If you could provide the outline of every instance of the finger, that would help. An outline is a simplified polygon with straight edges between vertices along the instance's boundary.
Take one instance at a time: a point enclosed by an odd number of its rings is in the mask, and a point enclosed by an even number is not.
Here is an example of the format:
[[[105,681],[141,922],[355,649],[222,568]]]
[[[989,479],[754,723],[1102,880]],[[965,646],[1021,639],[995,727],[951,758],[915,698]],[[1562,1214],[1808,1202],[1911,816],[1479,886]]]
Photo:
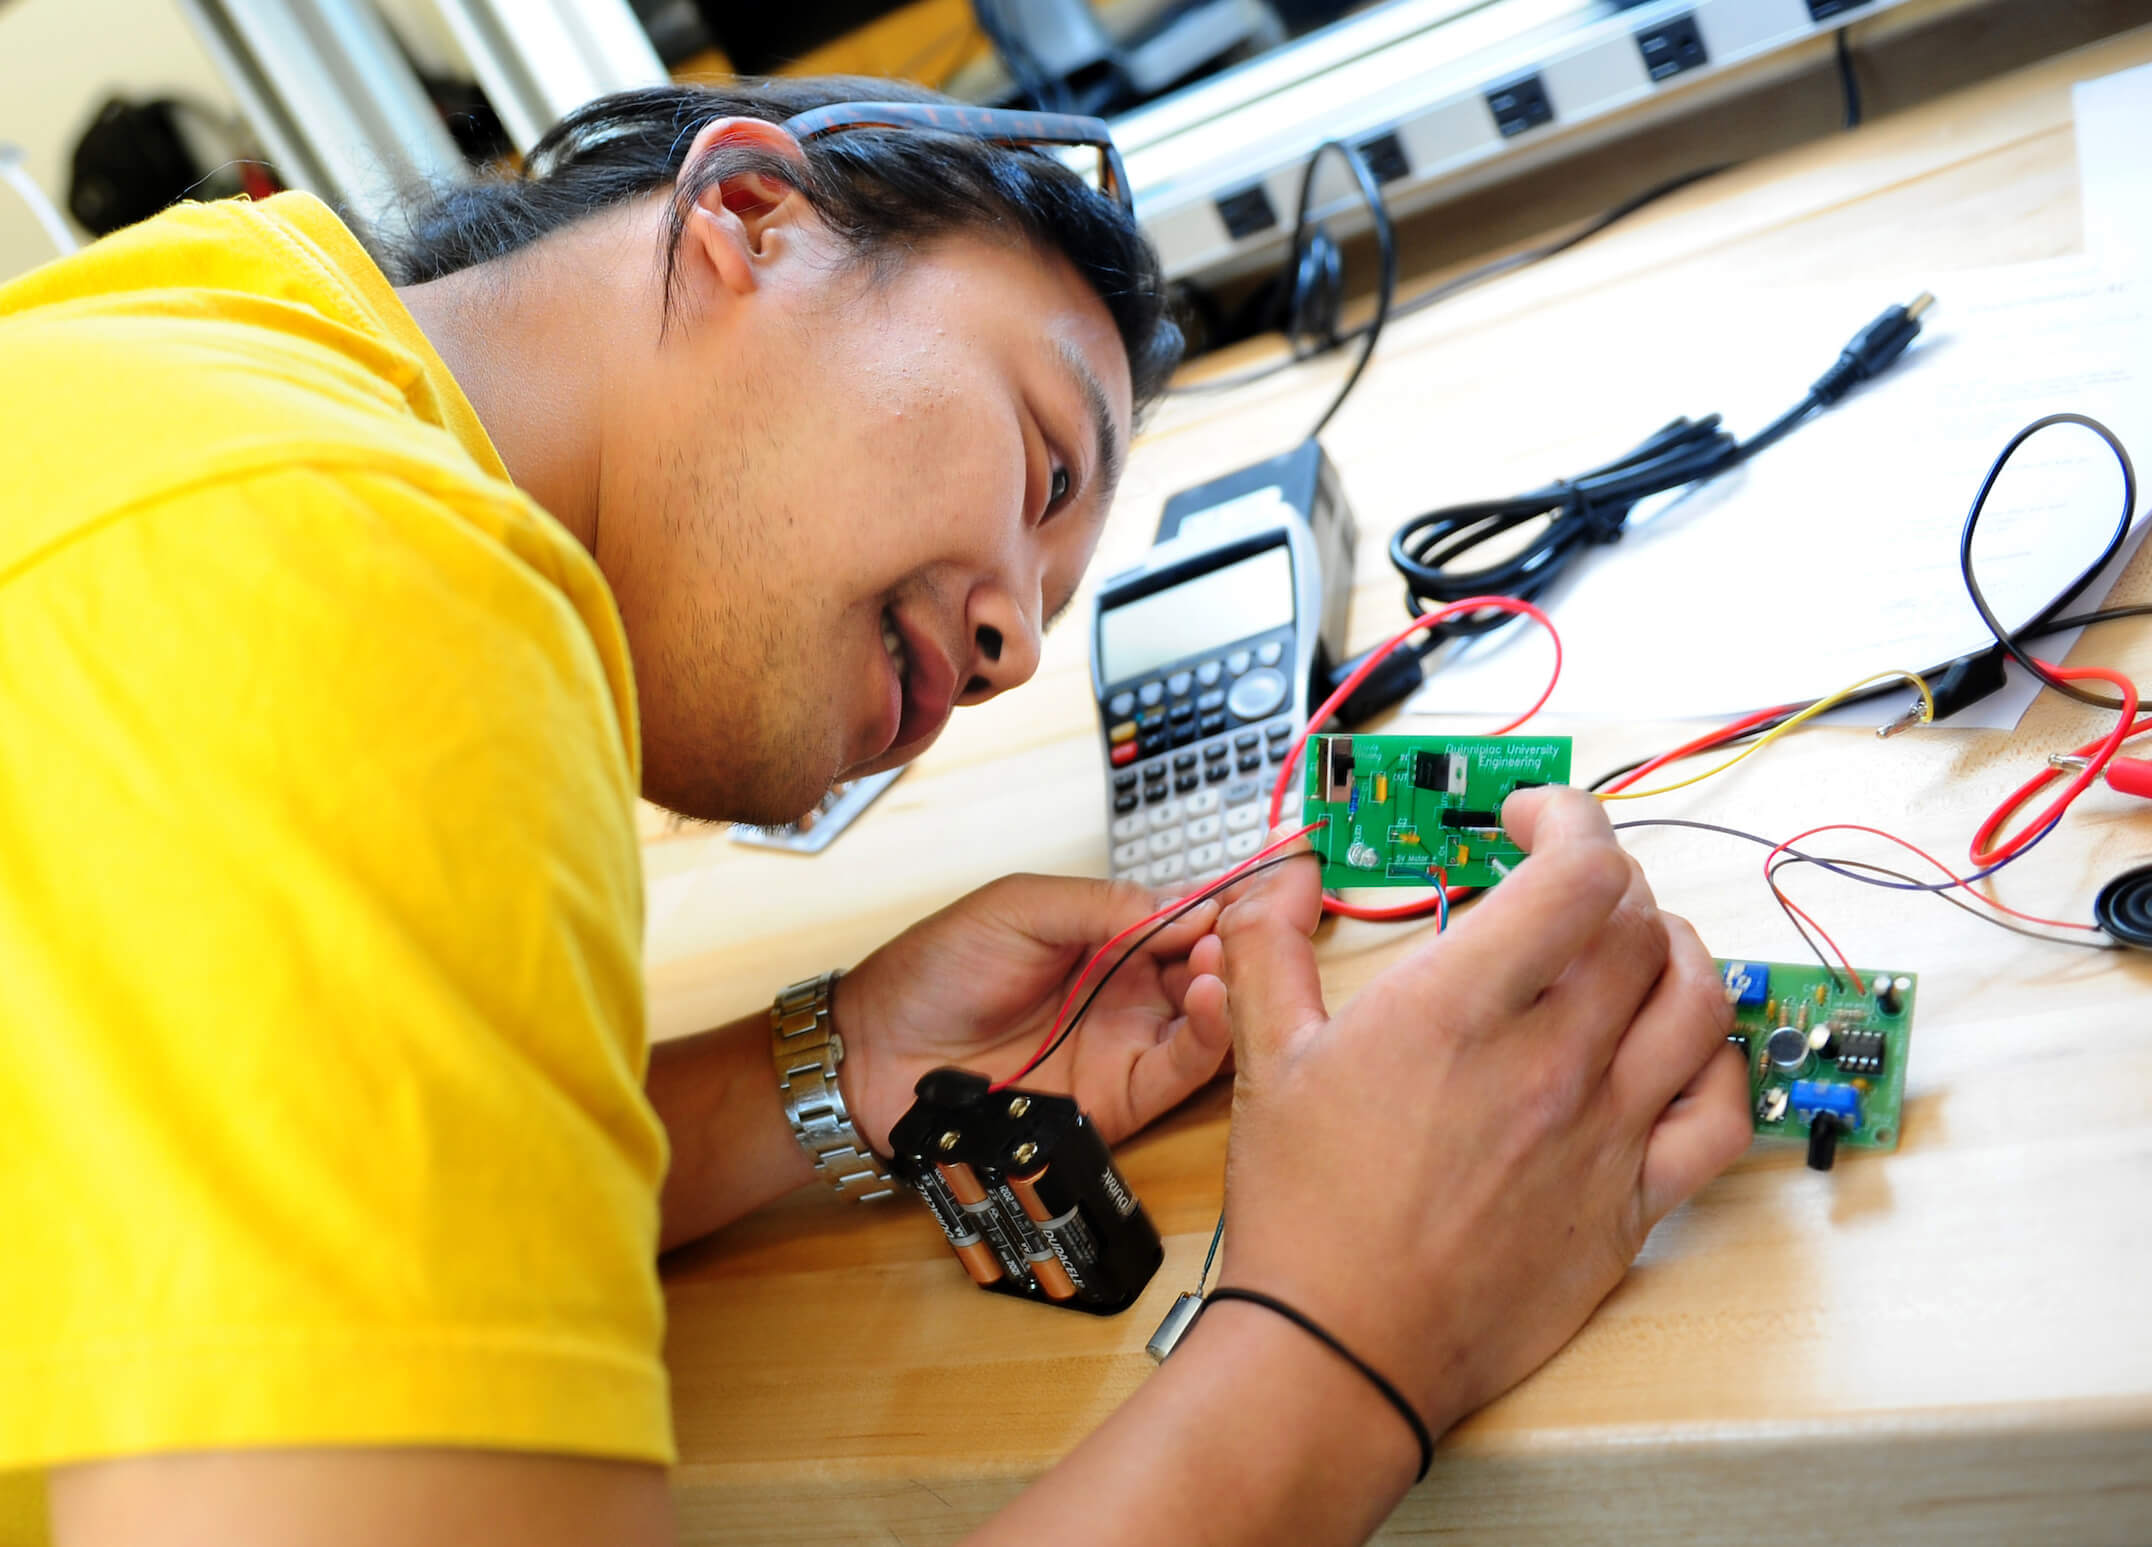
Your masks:
[[[1161,960],[1180,958],[1198,940],[1212,932],[1222,905],[1214,899],[1206,899],[1166,925],[1142,946],[1144,953]]]
[[[1612,829],[1601,802],[1586,792],[1563,786],[1539,786],[1514,792],[1505,800],[1500,814],[1503,828],[1528,853],[1536,853],[1558,842],[1602,836],[1612,841]]]
[[[1618,1109],[1639,1125],[1650,1123],[1679,1093],[1690,1086],[1724,1044],[1733,1019],[1715,963],[1688,920],[1663,914],[1668,950],[1666,965],[1614,1054],[1608,1077]]]
[[[1747,1068],[1735,1046],[1724,1043],[1653,1127],[1647,1143],[1638,1187],[1648,1229],[1722,1171],[1745,1150],[1752,1138]]]
[[[1127,1105],[1131,1127],[1141,1127],[1172,1108],[1214,1078],[1232,1044],[1232,1031],[1227,1011],[1225,986],[1216,976],[1204,975],[1190,983],[1184,1014],[1174,1020],[1160,1043],[1139,1053],[1130,1065],[1127,1086]]]
[[[1296,860],[1253,875],[1239,886],[1217,920],[1216,932],[1221,944],[1220,972],[1235,1036],[1253,1049],[1267,1050],[1321,1022],[1326,1015],[1310,934],[1320,915],[1320,867],[1307,859]],[[1303,845],[1293,853],[1312,853]]]
[[[1265,835],[1264,848],[1298,837],[1301,841],[1281,847],[1262,862],[1262,866],[1228,883],[1216,896],[1224,908],[1237,901],[1260,893],[1285,909],[1287,917],[1297,919],[1303,932],[1312,934],[1322,917],[1321,865],[1302,863],[1288,857],[1314,854],[1313,847],[1301,834],[1300,825],[1288,822],[1273,828]]]
[[[1182,999],[1183,1013],[1193,1016],[1208,1015],[1228,1040],[1219,1073],[1230,1072],[1234,1066],[1228,998],[1222,975],[1224,968],[1224,947],[1219,937],[1212,933],[1191,949],[1188,960],[1191,976],[1187,990]]]
[[[1183,1005],[1188,987],[1195,978],[1206,975],[1217,976],[1223,971],[1223,947],[1215,933],[1207,933],[1192,944],[1187,955],[1180,960],[1166,964],[1160,971],[1160,984],[1167,998],[1177,1009]]]
[[[1575,1056],[1587,1064],[1592,1078],[1604,1077],[1629,1029],[1658,987],[1671,954],[1669,930],[1639,866],[1630,859],[1630,884],[1620,901],[1566,969],[1540,999],[1549,1014],[1552,1026],[1577,1041]],[[1674,1090],[1684,1083],[1693,1066],[1675,1082]]]
[[[1020,875],[1004,878],[991,889],[994,908],[1003,926],[1050,947],[1095,947],[1159,911],[1168,901],[1133,883],[1067,877]],[[1175,955],[1204,930],[1199,924],[1175,946]],[[1184,919],[1161,934],[1189,926]],[[1199,916],[1209,904],[1200,904],[1191,913]]]
[[[1528,823],[1536,848],[1491,893],[1443,936],[1442,981],[1472,983],[1487,1012],[1504,1019],[1530,1007],[1571,965],[1601,930],[1637,880],[1637,870],[1615,841],[1595,802],[1577,792],[1551,788],[1512,795],[1504,814],[1527,795],[1544,797],[1530,804]],[[1434,988],[1435,955],[1431,942],[1392,969],[1406,989]]]

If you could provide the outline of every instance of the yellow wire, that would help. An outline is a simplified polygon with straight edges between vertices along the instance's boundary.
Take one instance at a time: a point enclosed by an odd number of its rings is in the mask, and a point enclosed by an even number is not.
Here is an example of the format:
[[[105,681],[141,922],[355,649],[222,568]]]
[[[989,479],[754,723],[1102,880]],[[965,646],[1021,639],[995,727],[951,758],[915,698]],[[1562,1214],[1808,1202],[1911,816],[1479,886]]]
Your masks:
[[[1703,781],[1723,772],[1815,716],[1877,683],[1892,680],[1905,680],[1919,692],[1922,706],[1920,724],[1929,724],[1934,720],[1934,699],[1928,683],[1916,672],[1893,670],[1874,674],[1821,699],[1787,720],[1720,764],[1686,779],[1649,789],[1599,793],[1598,798],[1603,801],[1624,800],[1665,794]]]

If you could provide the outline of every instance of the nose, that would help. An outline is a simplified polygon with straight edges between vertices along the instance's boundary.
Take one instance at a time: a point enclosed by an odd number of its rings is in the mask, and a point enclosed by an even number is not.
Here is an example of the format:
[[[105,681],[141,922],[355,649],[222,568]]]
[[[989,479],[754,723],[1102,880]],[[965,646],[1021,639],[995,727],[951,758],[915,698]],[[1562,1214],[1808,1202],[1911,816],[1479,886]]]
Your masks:
[[[1040,650],[1039,630],[1023,607],[999,587],[986,587],[974,592],[968,614],[972,630],[973,649],[966,682],[958,703],[967,705],[981,703],[1030,679],[1038,669]]]

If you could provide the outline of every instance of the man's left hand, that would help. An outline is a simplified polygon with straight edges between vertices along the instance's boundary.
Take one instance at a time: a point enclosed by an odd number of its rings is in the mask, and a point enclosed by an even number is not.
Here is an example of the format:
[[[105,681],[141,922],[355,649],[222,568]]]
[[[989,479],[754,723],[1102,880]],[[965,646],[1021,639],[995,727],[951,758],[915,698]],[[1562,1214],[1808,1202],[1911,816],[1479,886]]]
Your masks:
[[[932,1068],[953,1064],[999,1079],[1014,1073],[1041,1043],[1078,973],[1101,944],[1162,906],[1165,899],[1133,884],[1019,874],[991,883],[906,931],[839,979],[832,1012],[847,1051],[840,1078],[855,1123],[866,1140],[886,1155],[890,1129],[914,1101],[914,1082]],[[1117,970],[1066,1044],[1022,1082],[1029,1087],[1071,1093],[1110,1144],[1164,1113],[1216,1075],[1232,1045],[1221,981],[1216,904],[1204,903],[1160,932]],[[1132,938],[1086,980],[1086,996],[1108,965],[1135,942]]]

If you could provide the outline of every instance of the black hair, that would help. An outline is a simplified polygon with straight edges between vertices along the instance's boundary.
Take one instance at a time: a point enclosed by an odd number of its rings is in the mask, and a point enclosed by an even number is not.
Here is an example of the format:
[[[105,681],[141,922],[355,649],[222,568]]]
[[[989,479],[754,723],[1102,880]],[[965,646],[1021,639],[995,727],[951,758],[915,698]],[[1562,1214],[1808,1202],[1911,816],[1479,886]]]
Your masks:
[[[820,106],[859,100],[947,101],[933,92],[894,81],[827,77],[642,88],[598,98],[563,119],[532,149],[523,170],[427,193],[408,214],[404,235],[384,241],[383,263],[397,283],[418,283],[507,256],[585,217],[671,189],[665,285],[670,308],[680,242],[697,201],[719,183],[744,174],[763,174],[797,189],[821,219],[862,258],[879,269],[893,267],[908,251],[946,234],[1007,231],[1068,260],[1108,308],[1127,353],[1138,412],[1162,392],[1183,350],[1156,255],[1131,217],[1050,153],[1000,146],[956,134],[909,130],[852,129],[808,140],[801,159],[749,147],[722,147],[682,173],[687,151],[702,127],[722,117],[743,117],[778,122]]]

